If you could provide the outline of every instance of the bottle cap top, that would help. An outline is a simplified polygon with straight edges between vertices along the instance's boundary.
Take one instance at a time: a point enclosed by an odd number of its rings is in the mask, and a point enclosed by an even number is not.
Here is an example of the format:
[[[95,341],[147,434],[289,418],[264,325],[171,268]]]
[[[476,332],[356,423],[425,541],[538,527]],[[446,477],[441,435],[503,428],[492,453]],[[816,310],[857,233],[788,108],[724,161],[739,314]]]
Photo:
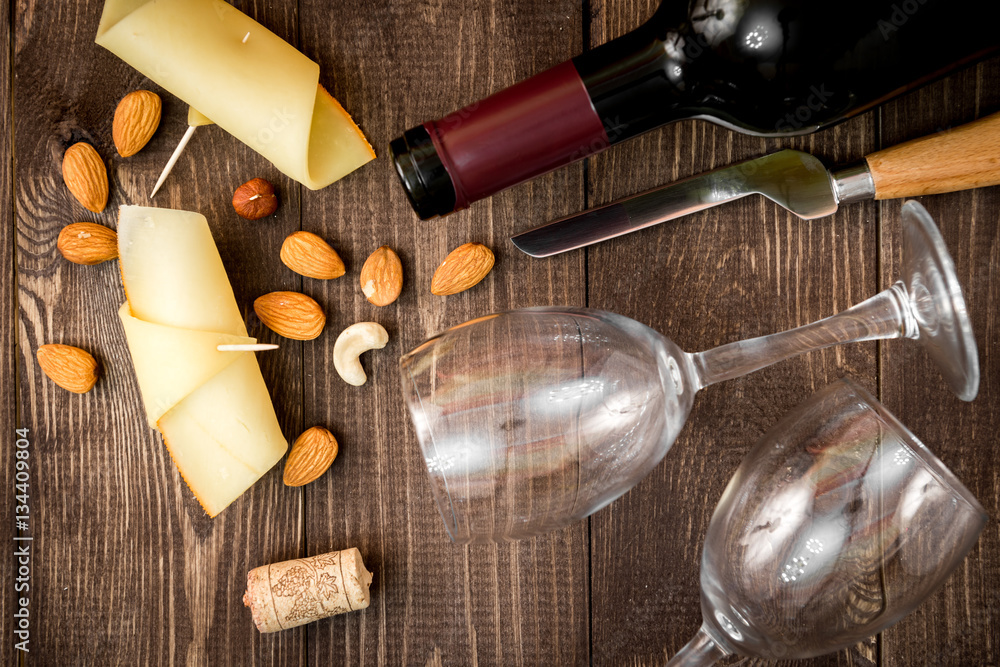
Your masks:
[[[456,191],[451,178],[439,156],[431,138],[424,126],[417,126],[405,132],[403,136],[395,139],[388,145],[398,175],[412,207],[421,219],[426,220],[454,212],[456,205]]]

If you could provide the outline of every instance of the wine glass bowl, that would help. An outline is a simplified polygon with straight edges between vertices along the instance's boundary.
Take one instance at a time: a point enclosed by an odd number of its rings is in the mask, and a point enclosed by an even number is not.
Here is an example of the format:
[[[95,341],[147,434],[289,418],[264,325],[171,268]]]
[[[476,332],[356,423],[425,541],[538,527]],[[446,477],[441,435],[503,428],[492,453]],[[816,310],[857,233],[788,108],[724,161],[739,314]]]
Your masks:
[[[749,453],[727,487],[713,515],[704,544],[701,572],[703,627],[700,639],[716,647],[709,651],[685,648],[671,665],[701,665],[731,653],[769,659],[806,658],[846,648],[893,625],[937,589],[972,548],[987,520],[983,508],[951,472],[870,394],[849,380],[840,380],[817,393],[776,424]]]
[[[488,316],[442,332],[401,359],[402,389],[422,449],[437,504],[452,540],[459,542],[528,538],[587,516],[627,491],[665,455],[691,408],[693,391],[685,391],[683,375],[676,362],[684,355],[671,343],[645,325],[612,313],[574,308],[532,308]]]
[[[400,364],[403,396],[416,429],[437,504],[451,538],[459,543],[527,538],[559,528],[595,512],[628,490],[663,458],[685,423],[697,391],[716,382],[741,376],[792,356],[832,345],[865,340],[912,338],[924,345],[954,391],[965,401],[975,396],[979,375],[975,344],[954,267],[934,223],[919,204],[910,201],[903,206],[903,267],[901,280],[879,294],[837,315],[787,331],[732,343],[698,353],[684,353],[674,343],[643,324],[613,313],[580,308],[530,308],[485,316],[444,331],[402,357]]]

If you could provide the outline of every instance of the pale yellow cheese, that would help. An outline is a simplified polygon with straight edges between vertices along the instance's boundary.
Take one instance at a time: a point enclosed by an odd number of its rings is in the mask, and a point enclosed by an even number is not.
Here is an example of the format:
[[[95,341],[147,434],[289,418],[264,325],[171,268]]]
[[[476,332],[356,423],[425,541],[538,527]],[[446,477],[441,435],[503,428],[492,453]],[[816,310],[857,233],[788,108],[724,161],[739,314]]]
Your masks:
[[[269,30],[222,0],[106,0],[96,42],[108,49],[274,163],[284,173],[314,190],[327,186],[374,158],[374,152],[353,120],[319,84],[319,66]]]
[[[234,353],[240,358],[193,392],[184,400],[160,418],[158,425],[165,443],[182,475],[209,515],[214,517],[253,484],[281,459],[288,447],[276,420],[269,394],[252,353]]]
[[[251,344],[224,267],[204,216],[190,212],[130,206],[121,207],[118,228],[120,264],[128,302],[119,310],[149,420],[155,421],[180,472],[210,517],[218,514],[280,460],[287,448],[254,353],[217,351],[217,344]]]
[[[155,428],[157,422],[167,411],[241,356],[252,353],[220,352],[216,347],[221,344],[251,344],[257,341],[253,338],[209,331],[202,331],[166,326],[137,319],[131,315],[129,305],[125,302],[118,311],[129,345],[134,367],[150,426]]]
[[[118,236],[120,267],[132,315],[140,320],[180,328],[247,336],[247,331],[218,251],[204,216],[188,211],[123,205],[119,211]]]
[[[203,114],[198,111],[193,107],[189,107],[188,114],[188,125],[198,127],[213,124],[213,122]]]

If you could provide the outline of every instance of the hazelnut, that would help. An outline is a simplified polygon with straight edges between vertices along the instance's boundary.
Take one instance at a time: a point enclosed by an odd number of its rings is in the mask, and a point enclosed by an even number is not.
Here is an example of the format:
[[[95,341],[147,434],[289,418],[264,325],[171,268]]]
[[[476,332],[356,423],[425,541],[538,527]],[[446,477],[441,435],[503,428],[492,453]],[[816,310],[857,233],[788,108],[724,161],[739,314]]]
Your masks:
[[[278,201],[274,191],[274,187],[267,180],[260,178],[253,178],[237,188],[234,194],[232,203],[237,214],[248,220],[256,220],[273,214],[278,206]]]

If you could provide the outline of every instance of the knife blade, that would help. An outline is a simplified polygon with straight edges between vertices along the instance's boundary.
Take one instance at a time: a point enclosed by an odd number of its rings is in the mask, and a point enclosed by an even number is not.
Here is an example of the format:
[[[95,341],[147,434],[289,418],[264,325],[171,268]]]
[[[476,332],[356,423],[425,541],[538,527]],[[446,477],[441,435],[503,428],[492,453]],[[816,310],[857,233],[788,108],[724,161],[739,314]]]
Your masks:
[[[812,219],[833,215],[841,204],[870,199],[884,199],[954,191],[1000,183],[1000,112],[955,129],[917,139],[870,154],[862,162],[833,171],[827,169],[819,159],[802,151],[784,150],[681,180],[607,205],[562,218],[511,237],[513,244],[527,254],[536,257],[546,257],[590,245],[687,215],[753,194],[763,195],[803,219]]]

